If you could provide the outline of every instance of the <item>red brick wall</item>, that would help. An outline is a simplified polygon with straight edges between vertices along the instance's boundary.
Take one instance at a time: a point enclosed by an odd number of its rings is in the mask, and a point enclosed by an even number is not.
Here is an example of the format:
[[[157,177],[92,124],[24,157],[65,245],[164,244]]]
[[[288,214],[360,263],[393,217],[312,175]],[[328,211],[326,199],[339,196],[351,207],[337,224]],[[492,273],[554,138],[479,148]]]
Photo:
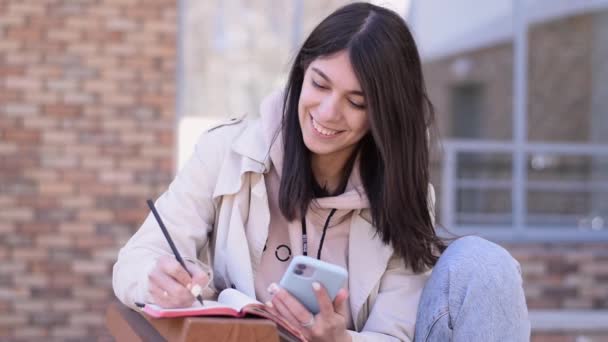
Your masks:
[[[531,243],[529,244],[509,244],[505,246],[521,264],[527,301],[529,309],[554,310],[560,309],[571,310],[606,310],[608,306],[608,243],[561,243],[545,244]]]
[[[157,195],[170,181],[173,168],[176,35],[176,1],[172,0],[0,0],[0,339],[21,340],[78,340],[107,336],[104,326],[104,308],[113,297],[111,289],[111,268],[119,248],[140,224],[145,214],[145,199]]]

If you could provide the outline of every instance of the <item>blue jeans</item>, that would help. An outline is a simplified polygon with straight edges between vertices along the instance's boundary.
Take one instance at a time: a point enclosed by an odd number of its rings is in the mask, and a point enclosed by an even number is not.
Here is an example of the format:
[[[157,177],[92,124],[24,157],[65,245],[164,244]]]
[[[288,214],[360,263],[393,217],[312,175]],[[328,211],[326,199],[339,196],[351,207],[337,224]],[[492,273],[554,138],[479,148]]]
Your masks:
[[[521,271],[518,262],[503,248],[491,242],[475,236],[466,236],[458,239],[451,243],[437,263],[423,291],[419,305],[415,333],[415,342],[454,341],[490,342],[497,341],[530,341],[530,323],[522,284]]]

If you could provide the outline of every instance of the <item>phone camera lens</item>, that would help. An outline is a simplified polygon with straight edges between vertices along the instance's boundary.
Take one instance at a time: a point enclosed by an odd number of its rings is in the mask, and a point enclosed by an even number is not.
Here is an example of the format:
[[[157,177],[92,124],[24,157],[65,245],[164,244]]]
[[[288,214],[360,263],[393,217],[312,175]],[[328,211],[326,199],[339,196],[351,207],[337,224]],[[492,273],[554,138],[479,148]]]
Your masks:
[[[304,264],[297,264],[297,268],[300,269],[305,269],[307,266]]]
[[[294,272],[296,275],[302,275],[303,273],[304,272],[300,269],[295,269]]]

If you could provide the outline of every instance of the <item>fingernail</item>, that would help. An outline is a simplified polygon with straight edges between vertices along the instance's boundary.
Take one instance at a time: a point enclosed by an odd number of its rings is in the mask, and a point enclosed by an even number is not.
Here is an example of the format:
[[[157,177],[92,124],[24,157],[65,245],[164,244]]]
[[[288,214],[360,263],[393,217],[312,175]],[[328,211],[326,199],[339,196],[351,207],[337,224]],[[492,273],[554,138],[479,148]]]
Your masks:
[[[274,293],[278,292],[279,288],[276,283],[272,283],[268,286],[267,291],[271,294],[276,294]]]
[[[190,290],[190,291],[194,297],[198,297],[201,294],[202,290],[202,289],[200,285],[196,284]]]
[[[190,284],[189,282],[186,287],[187,287],[188,290],[191,290],[192,286],[191,282]]]
[[[314,282],[313,281],[312,286],[315,291],[319,291],[321,287],[321,286],[318,282]]]
[[[271,301],[268,301],[264,304],[267,306],[271,308],[273,308],[273,305]]]

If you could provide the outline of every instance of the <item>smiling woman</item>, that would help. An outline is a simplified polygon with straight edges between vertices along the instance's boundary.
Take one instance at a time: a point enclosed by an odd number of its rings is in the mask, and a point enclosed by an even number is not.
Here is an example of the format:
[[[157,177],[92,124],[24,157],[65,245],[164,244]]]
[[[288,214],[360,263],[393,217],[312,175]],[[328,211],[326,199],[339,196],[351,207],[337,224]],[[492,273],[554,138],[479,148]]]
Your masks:
[[[365,106],[365,100],[358,81],[353,71],[348,54],[343,51],[334,55],[318,59],[312,62],[306,72],[298,106],[299,122],[301,127],[304,144],[311,153],[311,163],[315,180],[330,193],[337,191],[340,182],[342,167],[352,155],[362,137],[369,132],[369,122]]]
[[[122,250],[114,269],[114,289],[123,303],[150,302],[166,307],[190,306],[194,299],[188,290],[197,284],[207,289],[207,298],[226,288],[234,288],[266,304],[268,310],[290,322],[310,341],[386,340],[412,341],[415,332],[420,341],[445,340],[454,336],[464,341],[525,340],[530,328],[517,263],[501,248],[483,240],[461,239],[447,248],[435,231],[433,219],[434,193],[429,181],[429,156],[427,132],[432,122],[432,107],[426,95],[417,47],[403,19],[390,10],[366,3],[354,3],[341,8],[322,21],[304,42],[295,59],[284,90],[270,95],[260,106],[260,119],[237,119],[209,130],[200,139],[195,152],[156,205],[185,260],[191,276],[174,260],[166,255],[169,247],[150,216]],[[321,312],[314,314],[277,283],[295,256],[308,255],[348,270],[348,281],[332,301],[321,284],[312,285]],[[440,264],[429,279],[430,269]]]

